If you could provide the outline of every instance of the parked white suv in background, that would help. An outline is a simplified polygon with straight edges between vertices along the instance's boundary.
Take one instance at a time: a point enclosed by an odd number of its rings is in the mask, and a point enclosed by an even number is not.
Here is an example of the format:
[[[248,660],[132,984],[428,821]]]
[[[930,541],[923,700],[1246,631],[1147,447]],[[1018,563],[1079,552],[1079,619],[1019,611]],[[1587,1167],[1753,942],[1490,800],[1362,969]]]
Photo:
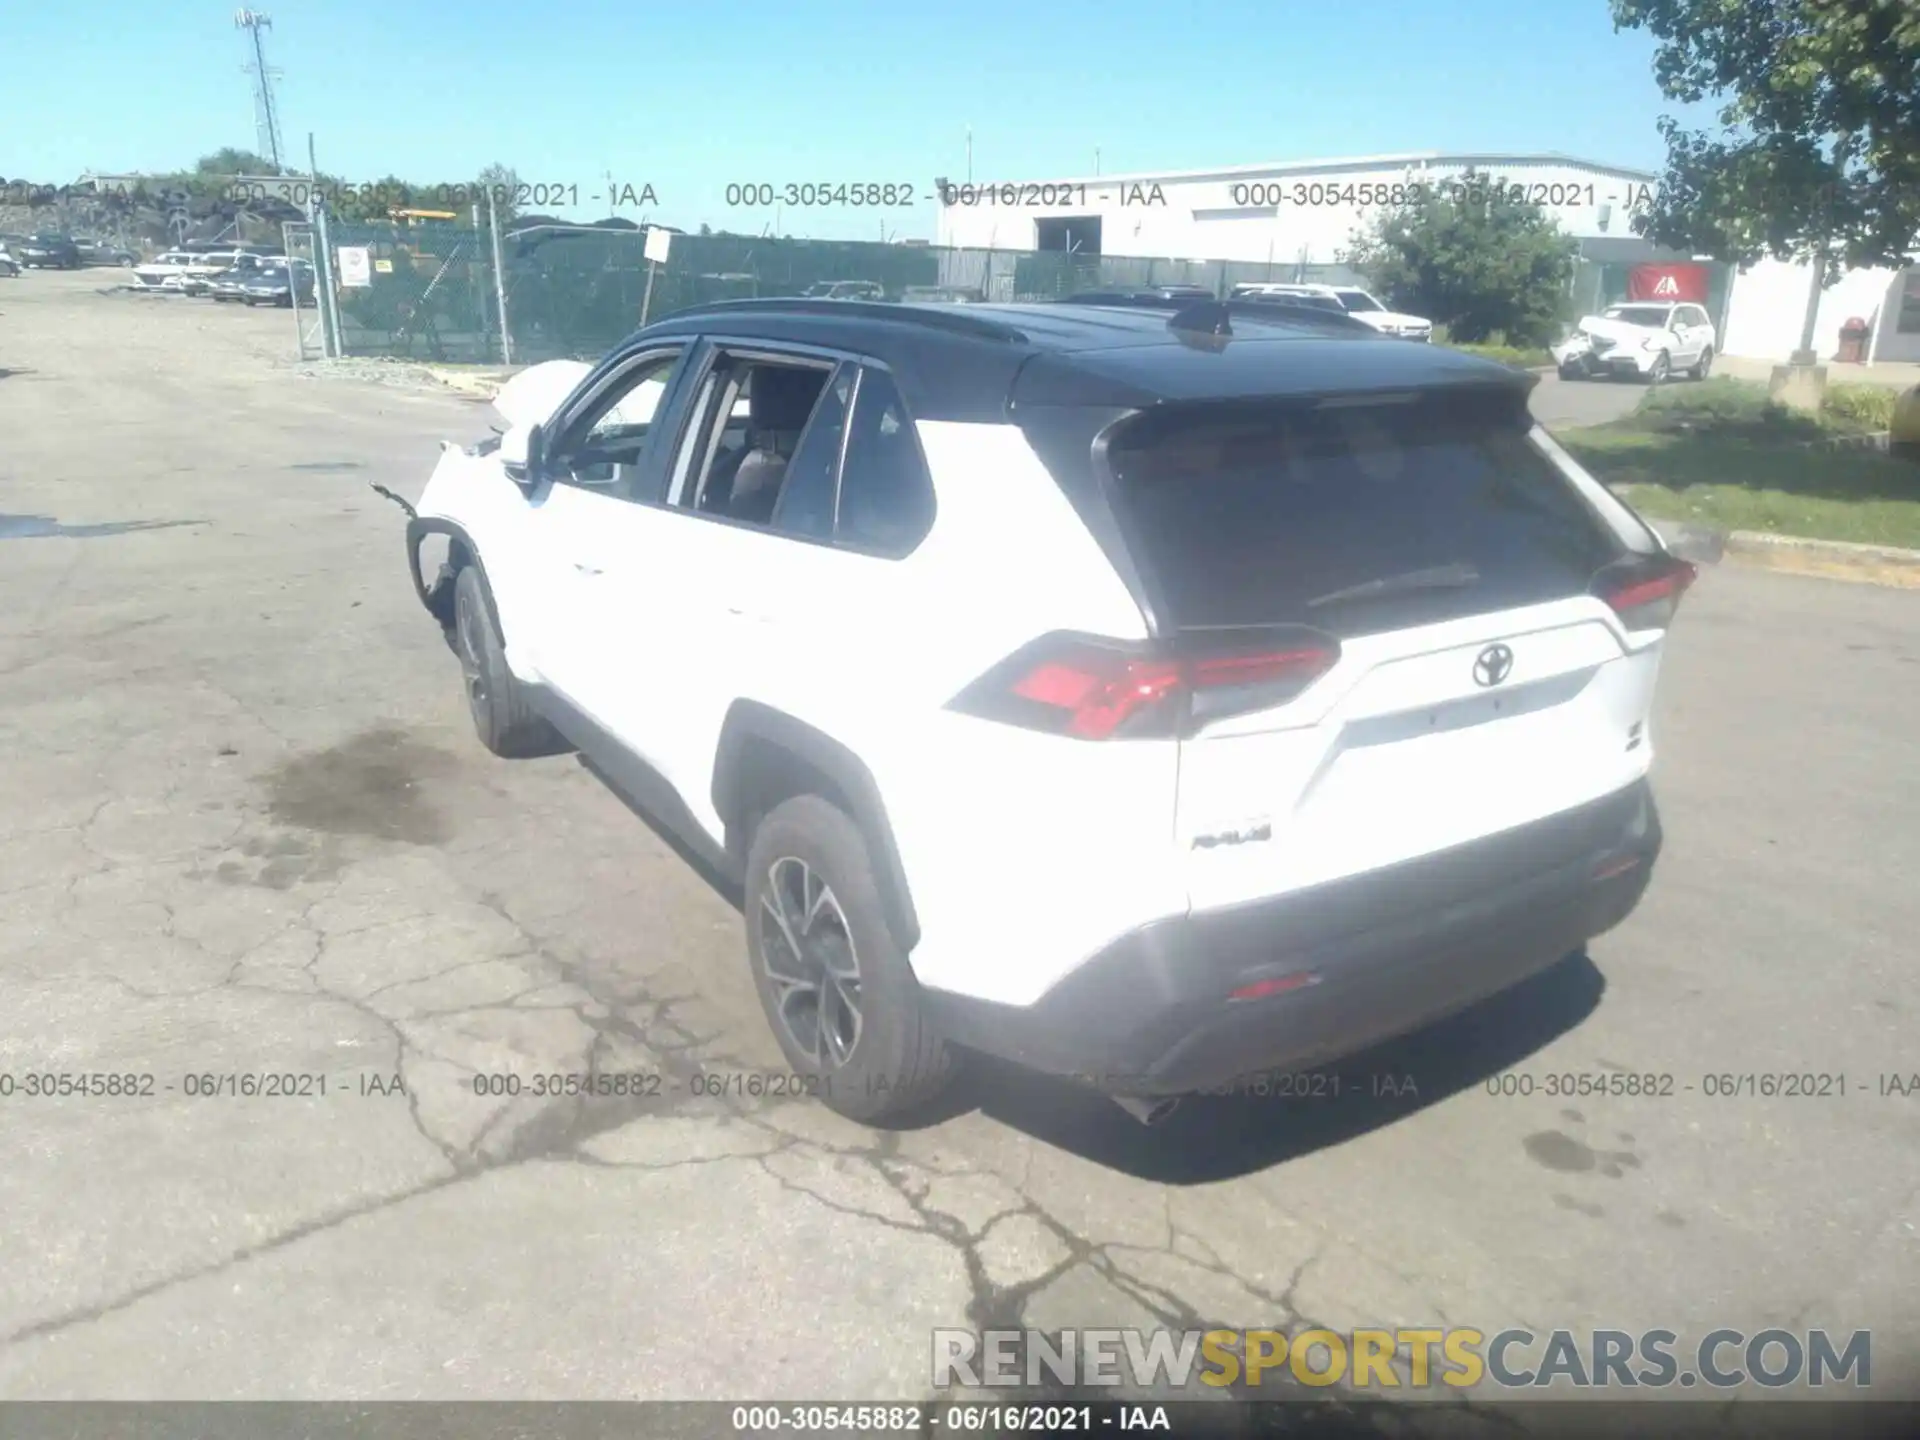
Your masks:
[[[1690,303],[1633,302],[1608,306],[1602,315],[1583,317],[1569,338],[1551,350],[1562,379],[1578,379],[1605,376],[1636,378],[1659,385],[1677,371],[1696,379],[1705,379],[1710,371],[1717,344],[1716,331],[1702,306]]]
[[[1111,302],[951,307],[786,298],[705,305],[644,328],[596,366],[536,366],[502,395],[503,437],[445,449],[406,527],[412,583],[459,655],[475,730],[501,756],[579,749],[601,776],[742,888],[750,967],[773,1032],[805,1085],[845,1115],[871,1120],[921,1105],[969,1049],[1085,1081],[1150,1123],[1182,1095],[1281,1067],[1310,1068],[1455,1012],[1573,954],[1636,907],[1662,841],[1650,789],[1650,717],[1664,636],[1693,571],[1529,418],[1530,375],[1448,349],[1394,344],[1349,316],[1303,307],[1140,296]]]
[[[1426,342],[1431,342],[1432,322],[1428,319],[1391,311],[1369,293],[1359,288],[1306,283],[1294,284],[1258,282],[1236,285],[1231,293],[1234,298],[1257,298],[1261,296],[1319,296],[1334,300],[1350,315],[1383,334]]]

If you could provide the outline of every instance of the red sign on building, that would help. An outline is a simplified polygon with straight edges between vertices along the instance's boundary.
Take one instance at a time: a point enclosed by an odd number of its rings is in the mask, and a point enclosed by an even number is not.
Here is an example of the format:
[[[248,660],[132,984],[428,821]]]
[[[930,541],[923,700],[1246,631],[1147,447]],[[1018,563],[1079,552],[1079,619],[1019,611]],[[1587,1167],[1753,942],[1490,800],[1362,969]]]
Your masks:
[[[1656,263],[1637,266],[1630,272],[1628,294],[1629,301],[1706,303],[1708,296],[1707,270],[1703,265],[1680,263]]]

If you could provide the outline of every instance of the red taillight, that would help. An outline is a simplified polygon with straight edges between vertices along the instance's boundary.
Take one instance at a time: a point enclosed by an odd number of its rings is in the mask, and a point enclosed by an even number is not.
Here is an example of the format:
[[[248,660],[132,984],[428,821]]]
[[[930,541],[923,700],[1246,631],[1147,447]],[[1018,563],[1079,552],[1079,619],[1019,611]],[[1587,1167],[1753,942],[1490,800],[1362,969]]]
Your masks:
[[[1107,738],[1134,716],[1167,702],[1181,687],[1182,675],[1176,666],[1118,656],[1043,661],[1014,681],[1012,695],[1045,707],[1061,719],[1064,733],[1095,739]]]
[[[1117,642],[1059,635],[1028,646],[963,691],[951,708],[984,718],[1083,739],[1170,737],[1185,733],[1193,724],[1275,705],[1295,697],[1336,662],[1340,650],[1333,640],[1187,654],[1172,654]]]
[[[1631,631],[1663,628],[1671,623],[1682,596],[1698,575],[1694,564],[1669,556],[1663,556],[1655,560],[1634,562],[1602,572],[1594,590],[1619,616],[1625,628]]]

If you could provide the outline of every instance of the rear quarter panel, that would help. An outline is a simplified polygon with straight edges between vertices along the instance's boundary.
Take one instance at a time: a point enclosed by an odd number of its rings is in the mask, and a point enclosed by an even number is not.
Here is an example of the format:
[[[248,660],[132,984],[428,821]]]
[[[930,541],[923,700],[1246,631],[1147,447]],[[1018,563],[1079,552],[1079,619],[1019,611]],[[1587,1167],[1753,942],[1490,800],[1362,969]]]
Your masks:
[[[936,488],[938,514],[930,535],[908,560],[893,563],[894,582],[875,588],[892,614],[894,669],[910,677],[900,707],[870,707],[849,723],[885,799],[923,932],[912,962],[922,984],[1008,1003],[1029,1003],[1085,956],[1138,925],[1185,908],[1172,848],[1178,746],[1161,742],[1091,742],[1044,735],[950,711],[946,703],[979,675],[1034,638],[1057,629],[1142,639],[1145,619],[1093,539],[1016,426],[927,423],[918,426]],[[822,713],[834,708],[830,696],[815,696]]]

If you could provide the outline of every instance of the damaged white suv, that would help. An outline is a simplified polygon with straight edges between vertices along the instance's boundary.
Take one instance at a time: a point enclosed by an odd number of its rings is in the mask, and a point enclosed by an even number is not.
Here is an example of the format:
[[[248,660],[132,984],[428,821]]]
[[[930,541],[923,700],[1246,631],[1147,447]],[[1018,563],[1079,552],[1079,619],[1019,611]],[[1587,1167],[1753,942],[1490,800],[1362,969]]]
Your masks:
[[[1705,379],[1711,370],[1718,336],[1704,308],[1698,304],[1642,302],[1611,305],[1600,315],[1583,317],[1569,338],[1551,351],[1562,379],[1588,379],[1602,376],[1638,379],[1657,386],[1678,372],[1695,379]]]
[[[797,299],[705,305],[645,328],[597,365],[536,366],[501,396],[511,427],[497,440],[445,449],[408,525],[407,554],[420,600],[450,633],[480,740],[501,756],[579,748],[598,774],[741,885],[752,978],[786,1058],[842,1114],[873,1120],[926,1102],[968,1049],[1084,1080],[1150,1122],[1180,1096],[1280,1067],[1310,1068],[1431,1022],[1554,964],[1635,909],[1662,841],[1651,792],[1649,719],[1666,629],[1694,572],[1530,420],[1530,375],[1441,347],[1395,343],[1346,314],[1263,302],[1137,298],[1089,304],[939,306]]]

